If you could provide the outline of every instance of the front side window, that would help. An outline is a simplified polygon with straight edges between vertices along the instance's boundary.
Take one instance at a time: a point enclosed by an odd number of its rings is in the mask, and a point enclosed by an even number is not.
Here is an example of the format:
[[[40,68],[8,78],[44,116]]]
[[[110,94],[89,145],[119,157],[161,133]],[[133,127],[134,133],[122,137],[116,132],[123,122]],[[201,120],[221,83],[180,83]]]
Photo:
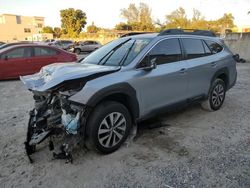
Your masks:
[[[103,65],[112,66],[118,66],[123,65],[125,66],[129,64],[145,47],[151,40],[151,38],[131,39],[125,38],[121,38],[107,44],[99,49],[92,53],[83,60],[82,63],[86,63]]]
[[[49,48],[39,47],[34,47],[34,52],[35,56],[50,56],[55,55],[58,53],[54,50]]]
[[[223,49],[223,47],[217,43],[213,41],[207,40],[205,40],[205,42],[210,49],[213,55],[214,54],[221,52]]]
[[[143,67],[147,65],[147,61],[153,61],[158,65],[180,61],[182,58],[182,54],[180,46],[179,41],[178,39],[166,39],[166,40],[159,42],[146,56],[142,61],[139,67]]]
[[[1,56],[1,59],[3,59],[7,57],[9,59],[20,58],[24,58],[31,57],[31,49],[28,47],[24,48],[17,48],[10,51],[6,53]]]

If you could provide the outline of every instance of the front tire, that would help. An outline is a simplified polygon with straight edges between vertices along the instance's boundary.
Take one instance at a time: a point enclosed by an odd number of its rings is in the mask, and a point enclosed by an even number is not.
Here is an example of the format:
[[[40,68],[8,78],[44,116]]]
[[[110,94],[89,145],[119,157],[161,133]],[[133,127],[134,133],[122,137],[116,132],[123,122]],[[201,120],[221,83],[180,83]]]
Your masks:
[[[211,86],[208,97],[206,100],[201,103],[202,108],[208,111],[215,111],[220,109],[224,102],[225,98],[226,91],[226,87],[225,83],[222,79],[216,78],[218,79],[215,79]]]
[[[89,149],[93,150],[93,149],[106,154],[111,153],[118,149],[124,142],[127,138],[132,124],[131,116],[127,108],[122,104],[117,102],[111,101],[106,101],[96,106],[94,110],[91,114],[87,122],[87,136],[86,145]]]

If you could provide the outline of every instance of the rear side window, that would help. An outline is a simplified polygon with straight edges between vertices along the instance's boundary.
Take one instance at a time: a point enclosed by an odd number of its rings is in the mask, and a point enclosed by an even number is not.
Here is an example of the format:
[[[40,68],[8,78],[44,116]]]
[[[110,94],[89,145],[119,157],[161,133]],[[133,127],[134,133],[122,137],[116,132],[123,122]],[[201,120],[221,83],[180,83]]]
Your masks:
[[[183,45],[185,49],[186,55],[186,59],[190,59],[197,58],[205,56],[205,53],[203,45],[202,40],[198,39],[182,39]]]
[[[217,43],[213,41],[207,40],[205,40],[205,42],[211,51],[213,55],[214,54],[221,52],[223,49],[223,47]]]
[[[168,39],[158,43],[151,51],[149,54],[149,59],[150,61],[154,60],[158,65],[163,64],[170,63],[178,61],[180,61],[182,57],[181,49],[180,47],[179,40],[177,39]]]
[[[61,43],[68,44],[74,43],[72,41],[62,40]]]
[[[1,56],[1,59],[3,59],[7,56],[8,59],[19,58],[24,58],[31,57],[31,51],[30,47],[26,47],[22,48],[17,48],[10,51],[6,53]]]
[[[92,45],[94,43],[91,41],[86,41],[85,40],[84,45]]]
[[[56,53],[58,52],[53,49],[41,47],[34,47],[34,52],[35,56],[50,56],[58,54]]]

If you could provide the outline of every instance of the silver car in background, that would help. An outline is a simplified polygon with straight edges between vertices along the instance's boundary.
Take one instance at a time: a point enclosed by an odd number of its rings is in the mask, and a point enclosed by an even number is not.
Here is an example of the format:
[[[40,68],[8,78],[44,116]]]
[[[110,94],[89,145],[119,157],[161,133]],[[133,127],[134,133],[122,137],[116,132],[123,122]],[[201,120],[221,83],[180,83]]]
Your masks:
[[[72,48],[74,45],[74,41],[70,40],[57,40],[55,41],[54,41],[48,44],[48,45],[56,47],[64,50],[68,50]]]
[[[92,52],[101,47],[102,46],[100,42],[96,41],[93,41],[90,40],[86,41],[81,41],[77,43],[74,47],[73,52],[77,54],[80,54],[82,52]]]

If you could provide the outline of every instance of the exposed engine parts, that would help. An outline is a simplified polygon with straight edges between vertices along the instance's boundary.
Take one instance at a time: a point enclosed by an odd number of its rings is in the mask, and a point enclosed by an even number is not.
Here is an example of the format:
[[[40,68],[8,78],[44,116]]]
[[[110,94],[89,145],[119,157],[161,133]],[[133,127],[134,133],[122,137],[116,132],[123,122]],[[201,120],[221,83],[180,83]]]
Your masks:
[[[54,140],[58,138],[62,138],[62,142],[59,153],[53,153],[53,159],[64,159],[68,162],[72,162],[73,158],[71,152],[74,147],[82,140],[84,136],[83,131],[84,133],[84,118],[83,117],[86,111],[86,107],[78,104],[74,104],[68,101],[66,96],[64,96],[59,93],[40,93],[34,92],[35,108],[30,111],[30,117],[25,145],[26,152],[28,156],[31,163],[34,161],[30,157],[36,150],[36,146],[41,143],[49,137],[49,149],[54,151]]]

